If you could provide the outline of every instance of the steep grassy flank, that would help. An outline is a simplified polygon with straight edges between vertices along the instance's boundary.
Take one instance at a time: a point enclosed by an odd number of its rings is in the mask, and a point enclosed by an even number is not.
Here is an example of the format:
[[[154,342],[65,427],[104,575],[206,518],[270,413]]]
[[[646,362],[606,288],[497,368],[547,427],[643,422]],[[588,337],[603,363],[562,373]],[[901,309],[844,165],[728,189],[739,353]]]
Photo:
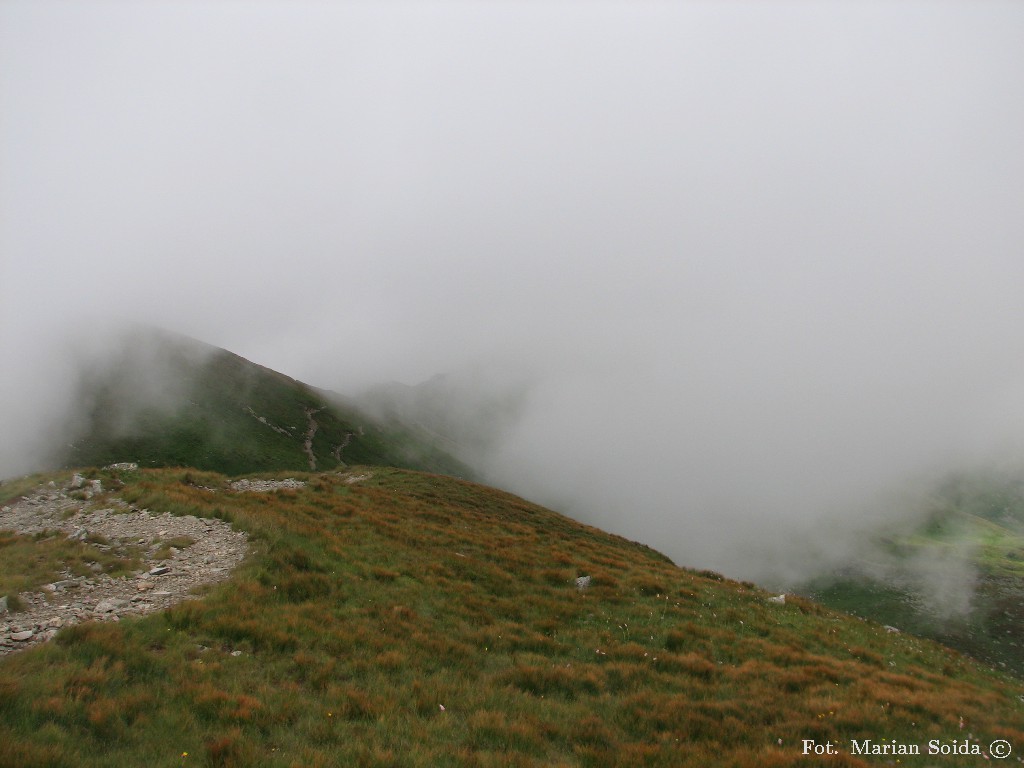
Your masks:
[[[449,478],[390,469],[360,467],[348,474],[294,475],[309,482],[302,490],[234,494],[221,475],[180,470],[131,472],[118,494],[139,507],[221,517],[250,532],[256,551],[231,581],[162,615],[75,627],[48,644],[0,662],[0,766],[662,766],[874,765],[848,753],[850,739],[891,739],[922,744],[932,739],[1008,740],[1024,748],[1024,689],[942,647],[835,613],[798,598],[774,605],[755,587],[677,568],[655,551],[572,521],[505,493]],[[803,738],[838,744],[841,755],[819,763],[800,754]],[[980,758],[942,757],[941,765],[977,765]],[[934,757],[903,759],[903,764],[933,765]],[[577,590],[578,576],[591,576],[589,589]]]
[[[187,466],[233,474],[280,469],[311,470],[311,458],[318,470],[334,469],[349,464],[377,464],[401,466],[463,476],[470,474],[465,466],[396,423],[380,424],[333,394],[316,389],[233,354],[189,339],[158,331],[142,331],[128,338],[119,357],[100,363],[84,377],[80,400],[85,404],[79,416],[82,422],[72,445],[57,457],[57,463],[64,466],[101,465],[134,460],[145,466]]]

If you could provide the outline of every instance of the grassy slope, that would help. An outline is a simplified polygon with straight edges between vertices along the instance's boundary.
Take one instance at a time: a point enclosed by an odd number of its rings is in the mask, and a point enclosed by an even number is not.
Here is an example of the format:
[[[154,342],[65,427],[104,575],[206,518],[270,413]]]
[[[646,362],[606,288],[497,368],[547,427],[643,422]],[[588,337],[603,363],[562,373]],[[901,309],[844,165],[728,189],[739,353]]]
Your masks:
[[[951,617],[938,614],[905,579],[901,582],[898,564],[887,582],[852,573],[821,579],[800,590],[832,607],[932,638],[1024,678],[1024,639],[1020,638],[1024,622],[1024,483],[1018,479],[976,475],[955,478],[937,491],[930,514],[920,526],[907,534],[888,536],[882,542],[900,563],[940,562],[962,558],[976,578],[969,612]]]
[[[202,355],[197,341],[150,334],[144,337],[146,365],[154,368],[163,388],[175,390],[174,395],[154,396],[155,405],[137,393],[147,382],[134,382],[139,355],[129,349],[116,364],[86,385],[85,400],[90,403],[80,437],[58,460],[63,466],[102,465],[133,460],[144,466],[186,466],[232,474],[280,469],[310,470],[309,458],[302,445],[309,426],[307,410],[313,410],[317,428],[312,444],[317,469],[326,470],[349,464],[375,464],[403,466],[455,475],[469,475],[467,468],[443,452],[425,443],[397,424],[382,425],[342,401],[340,397],[316,389],[226,351],[210,349]],[[341,444],[341,465],[334,453]],[[134,396],[143,402],[131,403]]]
[[[847,617],[796,598],[775,606],[755,587],[681,569],[650,549],[585,526],[502,492],[449,478],[392,469],[359,468],[373,477],[350,484],[340,475],[310,475],[303,490],[256,494],[231,494],[222,475],[180,470],[148,470],[126,474],[120,496],[142,507],[226,518],[250,533],[255,551],[231,581],[162,615],[72,628],[52,643],[0,661],[0,766],[175,766],[250,765],[273,766],[616,766],[806,766],[799,740],[895,739],[923,743],[932,738],[1004,738],[1024,748],[1024,688],[940,646]],[[943,756],[942,766],[977,765],[979,759]],[[845,753],[828,765],[874,765]],[[579,575],[592,576],[592,587],[580,593],[573,584]],[[931,765],[925,756],[903,763]]]

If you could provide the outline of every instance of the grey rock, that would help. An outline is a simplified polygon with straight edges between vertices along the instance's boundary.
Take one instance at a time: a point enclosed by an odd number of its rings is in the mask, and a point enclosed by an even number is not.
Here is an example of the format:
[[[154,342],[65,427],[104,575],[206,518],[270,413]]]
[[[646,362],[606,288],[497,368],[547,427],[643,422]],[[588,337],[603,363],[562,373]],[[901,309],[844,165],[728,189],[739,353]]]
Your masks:
[[[83,498],[100,489],[81,475],[77,476],[78,492],[73,492],[66,481],[55,489],[44,486],[0,508],[0,528],[29,535],[48,530],[82,538],[90,534],[107,538],[111,551],[141,540],[145,544],[175,536],[190,536],[196,543],[177,552],[171,569],[168,563],[151,559],[158,549],[140,552],[140,567],[134,578],[113,578],[103,572],[76,576],[65,570],[53,583],[35,592],[20,595],[25,608],[18,613],[16,624],[0,611],[0,657],[33,646],[64,628],[82,621],[117,621],[119,617],[148,614],[165,608],[181,600],[195,599],[190,590],[200,585],[223,581],[245,556],[247,536],[220,520],[152,513],[111,496],[104,508],[94,508]],[[20,640],[13,639],[11,633],[19,633]],[[155,574],[164,574],[157,583]]]
[[[34,632],[30,630],[25,631],[17,632],[11,634],[11,639],[17,642],[22,642],[26,641],[30,639],[34,636]]]
[[[233,490],[243,492],[264,492],[281,489],[300,489],[305,487],[306,483],[292,478],[288,478],[283,480],[254,480],[244,479],[232,482],[230,486]]]
[[[127,601],[116,598],[107,598],[98,603],[93,610],[97,613],[112,613],[127,603]]]

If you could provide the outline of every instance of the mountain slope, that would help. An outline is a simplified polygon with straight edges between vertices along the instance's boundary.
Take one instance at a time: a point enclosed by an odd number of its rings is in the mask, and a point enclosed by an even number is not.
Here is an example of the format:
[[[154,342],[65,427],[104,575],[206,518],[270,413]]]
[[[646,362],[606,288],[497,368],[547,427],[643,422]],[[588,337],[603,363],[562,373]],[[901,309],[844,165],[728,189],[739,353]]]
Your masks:
[[[336,394],[314,388],[221,349],[165,332],[147,330],[129,335],[115,356],[98,361],[84,373],[80,392],[76,438],[54,458],[57,464],[67,466],[97,466],[134,460],[144,466],[187,466],[232,474],[283,469],[309,470],[339,468],[351,463],[400,466],[466,476],[469,468],[392,419],[385,425]]]
[[[360,407],[385,423],[394,422],[421,436],[424,441],[443,447],[447,452],[468,462],[478,464],[481,458],[491,451],[497,438],[511,428],[523,414],[531,384],[521,372],[507,371],[500,375],[471,370],[453,374],[440,374],[414,386],[393,382],[372,387],[355,399]]]
[[[939,646],[793,598],[778,603],[753,586],[681,569],[650,549],[588,527],[503,492],[448,477],[361,466],[343,474],[291,474],[306,486],[261,493],[235,492],[222,475],[180,470],[93,473],[110,492],[87,503],[110,506],[114,496],[137,508],[219,517],[248,532],[254,550],[230,581],[159,616],[83,625],[65,631],[52,642],[1,661],[0,665],[0,765],[155,766],[210,765],[313,766],[806,766],[805,740],[838,748],[828,765],[874,765],[877,759],[854,754],[850,740],[987,749],[995,738],[1024,746],[1024,687]],[[906,764],[978,765],[981,756],[904,757]]]
[[[878,534],[873,552],[831,575],[825,575],[801,587],[800,591],[832,607],[889,624],[941,642],[1024,678],[1024,640],[1020,639],[1024,621],[1024,482],[1015,474],[976,471],[951,476],[932,492],[923,516],[916,525]]]

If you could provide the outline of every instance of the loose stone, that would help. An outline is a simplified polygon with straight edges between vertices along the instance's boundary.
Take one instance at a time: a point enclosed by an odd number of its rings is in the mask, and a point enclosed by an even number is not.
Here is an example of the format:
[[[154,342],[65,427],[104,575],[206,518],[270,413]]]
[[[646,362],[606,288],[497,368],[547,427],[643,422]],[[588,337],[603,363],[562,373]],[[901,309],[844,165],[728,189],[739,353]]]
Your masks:
[[[6,596],[0,595],[0,617],[8,624],[0,624],[0,656],[44,642],[63,628],[85,621],[118,621],[121,617],[144,614],[169,607],[180,600],[199,599],[190,591],[199,586],[225,580],[246,555],[246,536],[223,521],[148,512],[109,496],[102,501],[105,507],[83,498],[85,489],[99,495],[103,488],[79,475],[60,488],[43,487],[0,508],[0,529],[23,535],[62,533],[78,540],[91,539],[96,547],[115,552],[125,545],[143,544],[137,578],[110,577],[99,563],[89,564],[90,574],[79,576],[67,569],[59,574],[60,578],[36,591],[18,594],[22,607],[13,616],[3,610],[9,605]],[[179,536],[191,539],[195,543],[172,552],[170,559],[154,561],[160,540]],[[160,591],[155,590],[151,575],[160,575]]]

